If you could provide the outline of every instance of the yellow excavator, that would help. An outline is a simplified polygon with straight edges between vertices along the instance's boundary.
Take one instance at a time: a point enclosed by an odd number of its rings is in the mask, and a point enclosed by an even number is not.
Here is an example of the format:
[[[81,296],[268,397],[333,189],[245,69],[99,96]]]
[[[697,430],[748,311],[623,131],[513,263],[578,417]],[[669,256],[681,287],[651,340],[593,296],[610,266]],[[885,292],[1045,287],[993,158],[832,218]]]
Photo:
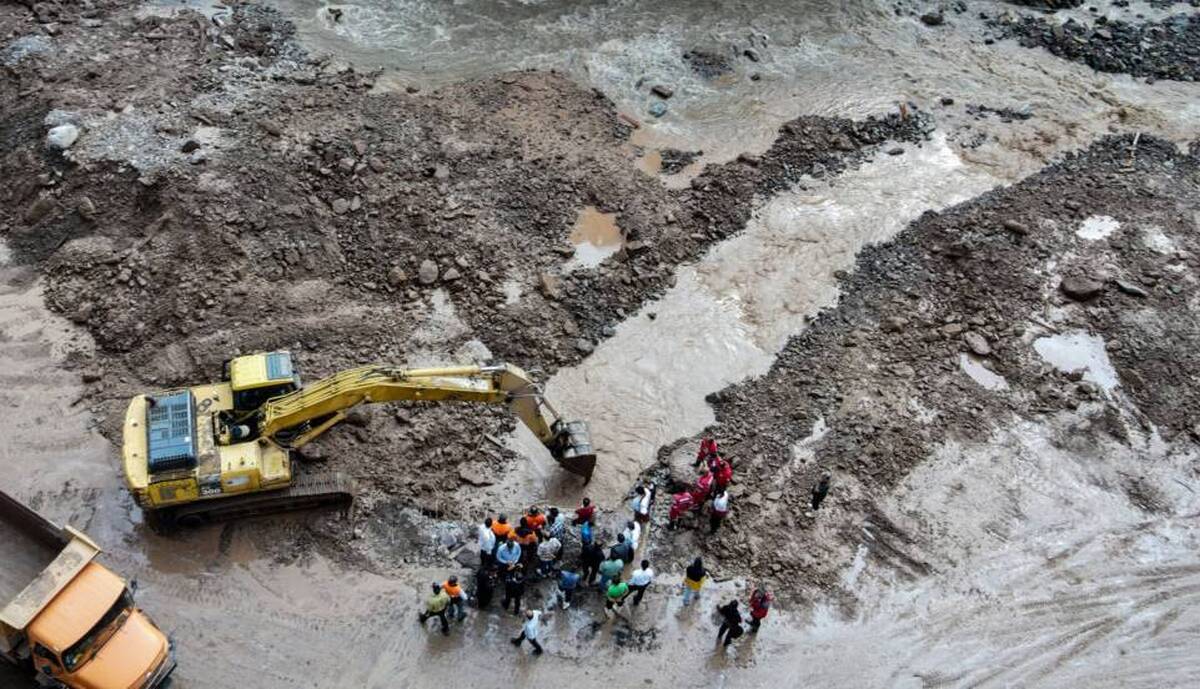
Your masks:
[[[159,528],[329,505],[349,506],[354,493],[350,479],[342,473],[299,471],[293,453],[346,418],[348,410],[360,404],[399,401],[456,401],[507,404],[566,470],[590,479],[596,460],[586,422],[562,420],[527,374],[511,364],[409,369],[378,365],[351,368],[303,387],[289,351],[281,351],[236,357],[225,364],[224,382],[133,397],[124,421],[123,466],[127,486],[152,526]]]

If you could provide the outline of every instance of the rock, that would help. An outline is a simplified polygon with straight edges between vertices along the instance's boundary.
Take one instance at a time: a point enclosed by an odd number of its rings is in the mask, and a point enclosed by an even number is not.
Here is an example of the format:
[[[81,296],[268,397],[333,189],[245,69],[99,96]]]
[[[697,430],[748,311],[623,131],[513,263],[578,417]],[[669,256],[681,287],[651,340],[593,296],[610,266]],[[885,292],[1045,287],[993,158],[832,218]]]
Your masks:
[[[921,22],[928,26],[940,26],[945,23],[945,19],[941,10],[937,10],[937,11],[925,13],[920,18]]]
[[[986,337],[978,332],[972,331],[968,331],[962,336],[969,349],[975,354],[982,357],[990,356],[992,351]]]
[[[1115,285],[1122,293],[1141,298],[1145,298],[1149,296],[1149,293],[1136,285],[1126,281],[1117,279],[1113,281]]]
[[[891,316],[883,319],[881,323],[881,330],[884,332],[902,332],[908,324],[909,322],[906,318],[898,316]]]
[[[952,97],[942,97],[940,102],[944,106],[949,106],[954,105],[955,101]]]
[[[349,200],[339,197],[334,200],[331,205],[334,213],[338,215],[343,215],[349,210],[350,204]]]
[[[441,164],[435,167],[433,174],[433,178],[440,180],[448,179],[451,173],[450,169],[447,165]]]
[[[366,142],[359,140],[355,140],[351,143],[357,155],[361,156],[365,154],[368,148]]]
[[[761,56],[756,50],[752,48],[748,48],[743,51],[743,56],[751,61],[756,63],[761,61]]]
[[[1018,235],[1029,235],[1029,228],[1025,225],[1013,219],[1005,219],[1002,224],[1003,228],[1008,231]]]
[[[1068,297],[1077,301],[1082,301],[1091,299],[1099,295],[1103,290],[1103,283],[1089,278],[1079,277],[1067,277],[1062,280],[1059,286],[1061,291]]]
[[[181,153],[191,153],[196,150],[200,148],[200,143],[193,139],[187,139],[182,145],[180,149]]]
[[[86,384],[98,382],[103,379],[103,372],[97,369],[89,369],[82,372],[81,377],[82,382]]]
[[[430,285],[437,281],[439,273],[438,265],[432,259],[426,259],[419,265],[418,276],[419,282],[424,285]]]
[[[965,330],[965,326],[960,323],[951,323],[945,325],[941,328],[941,332],[948,337],[954,337],[962,334]]]
[[[888,155],[895,156],[901,155],[905,153],[905,149],[901,147],[897,146],[889,149],[886,152]]]
[[[587,339],[581,338],[575,342],[575,347],[581,354],[588,354],[595,350],[595,345]]]
[[[278,137],[282,136],[283,130],[281,126],[273,120],[267,119],[259,120],[259,126],[271,136]]]
[[[543,272],[539,277],[540,291],[548,298],[556,300],[561,298],[561,279],[557,276]]]
[[[53,199],[48,196],[41,196],[33,202],[27,210],[24,216],[24,220],[27,224],[31,225],[35,224],[51,212],[55,205]]]
[[[652,87],[651,92],[663,99],[670,99],[674,93],[673,87],[667,85],[659,84]]]
[[[72,124],[62,124],[49,130],[46,140],[46,143],[49,148],[59,150],[65,150],[71,147],[77,140],[80,133],[78,127]]]
[[[86,196],[82,196],[78,201],[76,207],[77,211],[82,218],[89,220],[94,219],[96,213],[96,209],[94,204],[90,198]]]
[[[196,165],[204,163],[207,159],[206,153],[202,150],[195,150],[188,157],[189,164]]]
[[[450,282],[455,281],[461,278],[461,274],[458,268],[452,267],[444,273],[443,278],[444,282]]]
[[[408,277],[404,270],[398,266],[394,266],[389,271],[387,275],[387,281],[389,285],[395,288],[401,286],[408,281]]]
[[[360,409],[353,409],[346,413],[345,423],[351,426],[362,428],[367,427],[370,423],[370,416],[364,411]]]
[[[473,486],[488,486],[496,484],[494,478],[488,476],[482,468],[478,466],[470,464],[461,464],[458,469],[458,473],[459,477],[463,482]]]
[[[668,109],[665,103],[661,102],[655,102],[649,106],[648,113],[654,117],[658,118],[664,116]]]
[[[385,171],[386,167],[383,161],[377,157],[370,157],[367,162],[370,169],[376,173],[381,173]]]

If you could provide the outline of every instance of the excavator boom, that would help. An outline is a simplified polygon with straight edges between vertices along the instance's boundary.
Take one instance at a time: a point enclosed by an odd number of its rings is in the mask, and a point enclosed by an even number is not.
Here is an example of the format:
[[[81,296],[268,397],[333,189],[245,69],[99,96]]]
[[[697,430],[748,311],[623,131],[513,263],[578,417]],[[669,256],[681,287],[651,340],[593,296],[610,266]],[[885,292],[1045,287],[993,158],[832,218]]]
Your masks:
[[[269,400],[259,409],[259,434],[291,449],[303,446],[341,421],[348,410],[360,404],[399,401],[453,401],[508,404],[512,411],[550,450],[555,459],[571,472],[590,478],[596,461],[585,422],[564,422],[544,399],[540,391],[525,372],[511,364],[410,369],[373,365],[343,371],[287,394]]]

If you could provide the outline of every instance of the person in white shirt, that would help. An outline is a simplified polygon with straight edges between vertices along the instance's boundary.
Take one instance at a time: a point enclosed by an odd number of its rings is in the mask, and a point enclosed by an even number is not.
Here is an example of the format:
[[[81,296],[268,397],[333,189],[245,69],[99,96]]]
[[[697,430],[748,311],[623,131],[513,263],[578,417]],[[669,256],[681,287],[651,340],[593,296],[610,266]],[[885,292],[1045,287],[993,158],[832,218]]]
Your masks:
[[[716,534],[721,525],[729,513],[729,497],[727,491],[722,489],[714,498],[711,505],[710,520],[710,535]]]
[[[538,640],[539,627],[541,612],[537,610],[527,610],[525,614],[526,620],[519,636],[510,640],[513,645],[519,647],[523,641],[529,641],[533,649],[533,655],[539,655],[543,653],[543,649]]]
[[[490,566],[493,561],[497,543],[496,536],[492,528],[492,521],[491,517],[486,517],[482,525],[478,526],[478,542],[480,553],[481,567],[485,567]]]
[[[633,496],[630,501],[629,505],[636,521],[642,524],[650,522],[650,512],[656,489],[655,484],[651,483],[647,485],[639,485],[635,488]]]
[[[641,526],[634,521],[627,521],[625,529],[623,533],[626,542],[630,544],[632,548],[636,551],[638,548],[641,530]]]
[[[640,564],[640,568],[634,570],[631,575],[629,581],[629,587],[633,593],[633,598],[632,605],[636,607],[639,605],[646,590],[652,582],[654,576],[654,572],[650,565],[649,560],[642,560]]]

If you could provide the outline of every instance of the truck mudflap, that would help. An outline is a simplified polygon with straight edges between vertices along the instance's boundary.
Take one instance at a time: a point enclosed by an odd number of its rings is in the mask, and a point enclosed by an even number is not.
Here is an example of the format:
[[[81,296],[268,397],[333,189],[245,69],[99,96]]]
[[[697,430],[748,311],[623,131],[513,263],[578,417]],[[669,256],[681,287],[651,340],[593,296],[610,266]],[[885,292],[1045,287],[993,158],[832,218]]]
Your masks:
[[[175,653],[174,643],[170,642],[167,655],[159,666],[150,676],[142,686],[142,689],[156,689],[168,687],[170,683],[170,677],[176,668],[177,664]]]

